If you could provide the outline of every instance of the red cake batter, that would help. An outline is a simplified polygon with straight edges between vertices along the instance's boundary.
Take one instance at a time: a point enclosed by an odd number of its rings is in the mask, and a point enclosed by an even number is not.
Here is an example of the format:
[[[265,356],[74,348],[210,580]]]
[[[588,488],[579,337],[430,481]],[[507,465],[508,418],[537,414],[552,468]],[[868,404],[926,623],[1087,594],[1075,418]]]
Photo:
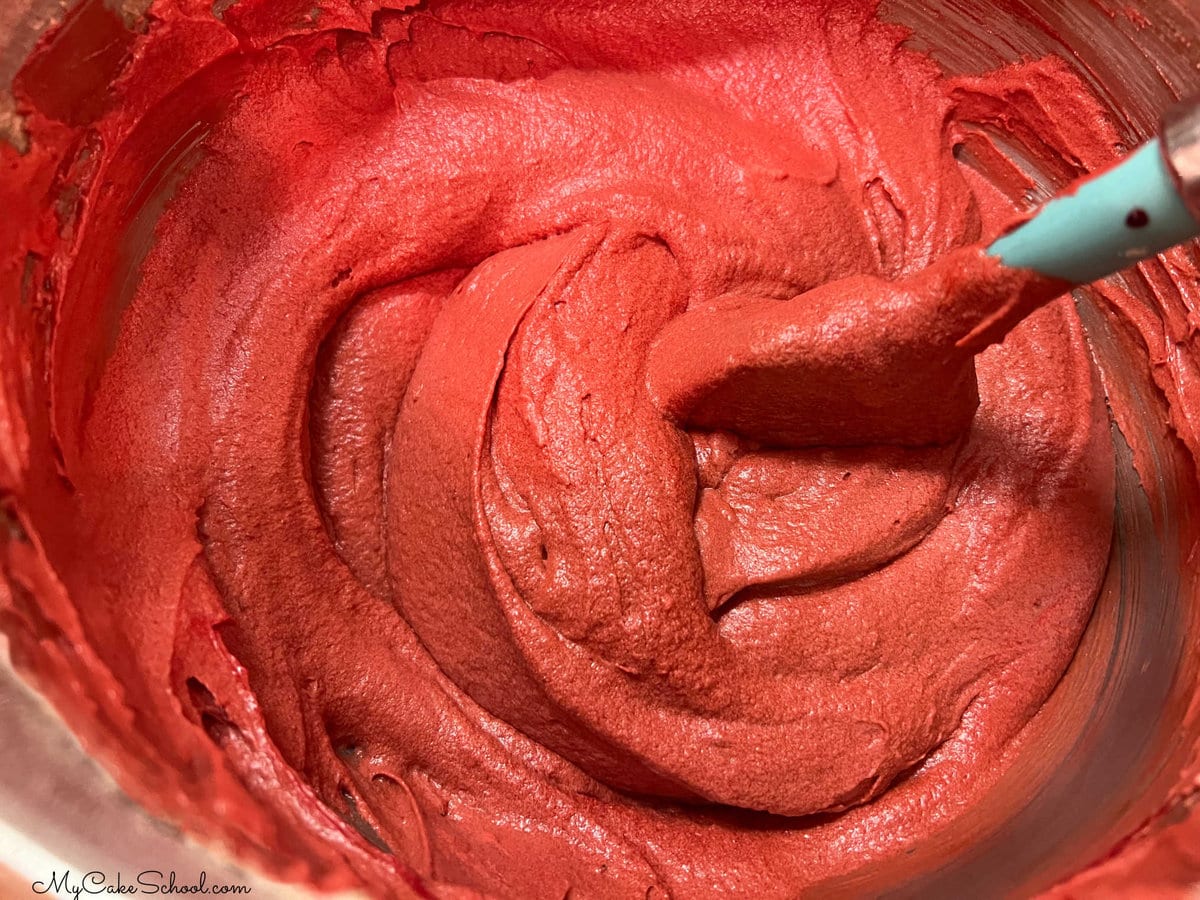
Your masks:
[[[996,780],[1071,659],[1107,567],[1115,499],[1109,418],[1077,314],[1061,287],[1000,270],[971,245],[1015,216],[999,185],[1020,178],[985,135],[1030,128],[1083,169],[1116,156],[1114,134],[1083,85],[1054,59],[951,82],[865,2],[654,2],[449,0],[390,10],[362,0],[320,2],[165,0],[152,6],[144,35],[90,4],[38,51],[16,82],[31,142],[25,155],[0,147],[3,285],[19,296],[3,335],[0,431],[11,599],[0,615],[17,659],[139,799],[198,833],[223,839],[280,876],[401,896],[786,897],[908,850],[952,822]],[[95,58],[70,45],[72,29],[109,36]],[[990,181],[958,158],[970,154],[991,166]],[[91,75],[57,78],[67,59]]]

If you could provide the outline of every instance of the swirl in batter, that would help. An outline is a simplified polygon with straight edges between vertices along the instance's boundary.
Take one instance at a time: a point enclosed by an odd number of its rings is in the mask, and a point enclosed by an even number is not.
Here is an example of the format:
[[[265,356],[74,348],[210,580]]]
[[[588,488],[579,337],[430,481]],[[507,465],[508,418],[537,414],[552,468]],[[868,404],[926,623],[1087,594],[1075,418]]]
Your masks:
[[[789,896],[906,849],[948,824],[994,780],[1070,661],[1107,566],[1113,508],[1113,460],[1104,398],[1071,300],[1036,308],[1061,287],[998,271],[971,245],[1015,215],[1006,195],[958,156],[984,156],[994,130],[1040,122],[1050,110],[1097,108],[1084,87],[1053,59],[951,82],[866,3],[568,4],[449,0],[398,11],[363,2],[217,4],[166,0],[152,5],[146,34],[121,33],[111,96],[66,95],[39,74],[71,31],[44,46],[19,80],[33,144],[24,157],[5,149],[4,200],[21,214],[0,233],[8,279],[24,288],[4,337],[4,482],[13,497],[6,562],[12,597],[1,620],[19,659],[140,800],[288,877],[388,894],[542,896]],[[1112,151],[1108,129],[1095,113],[1063,140]]]

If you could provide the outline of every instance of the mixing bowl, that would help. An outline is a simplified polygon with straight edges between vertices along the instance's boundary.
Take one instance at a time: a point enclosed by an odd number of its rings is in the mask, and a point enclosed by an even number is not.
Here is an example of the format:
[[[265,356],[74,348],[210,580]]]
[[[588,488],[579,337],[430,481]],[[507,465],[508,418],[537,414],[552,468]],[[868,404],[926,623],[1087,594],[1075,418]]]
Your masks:
[[[981,803],[902,859],[867,866],[823,887],[822,896],[964,897],[1027,896],[1049,889],[1115,852],[1133,834],[1173,827],[1194,798],[1180,795],[1181,773],[1192,771],[1200,724],[1196,703],[1199,671],[1185,649],[1196,642],[1200,621],[1195,558],[1197,485],[1193,464],[1162,423],[1165,410],[1144,364],[1134,358],[1102,296],[1089,289],[1075,295],[1105,388],[1128,412],[1111,426],[1118,467],[1115,537],[1108,574],[1080,649],[1057,690],[1032,724],[1023,751]],[[1153,134],[1161,108],[1200,87],[1200,7],[1190,0],[941,0],[887,0],[879,15],[912,28],[910,43],[956,75],[982,72],[1025,58],[1058,54],[1094,87],[1130,148]],[[227,873],[227,881],[250,878],[134,811],[6,671],[0,684],[0,844],[6,865],[26,879],[52,860],[110,870],[139,868],[139,859]],[[74,5],[60,0],[7,0],[0,10],[0,88],[6,87],[40,32]],[[1049,161],[1012,140],[1005,147],[1039,187],[1017,201],[1030,206],[1077,174],[1061,162]],[[1154,311],[1154,261],[1121,276],[1125,287]],[[0,96],[0,133],[19,147],[24,140],[9,95]],[[111,0],[113,7],[134,26],[146,2]],[[58,806],[86,796],[87,815],[64,815]],[[79,78],[89,77],[88,60],[79,60]],[[88,27],[86,17],[74,15],[72,27]],[[110,838],[121,829],[124,851]],[[1154,872],[1135,874],[1149,884]],[[258,881],[260,897],[272,889]]]

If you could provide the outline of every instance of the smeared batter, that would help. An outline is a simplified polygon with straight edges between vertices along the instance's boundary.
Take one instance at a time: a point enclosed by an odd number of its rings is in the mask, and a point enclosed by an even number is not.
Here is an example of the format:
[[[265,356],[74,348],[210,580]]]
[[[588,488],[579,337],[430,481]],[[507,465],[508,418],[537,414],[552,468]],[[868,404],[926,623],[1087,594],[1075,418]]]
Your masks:
[[[953,821],[994,780],[1070,661],[1106,568],[1113,510],[1113,461],[1105,402],[1071,301],[1036,308],[1062,287],[1000,272],[971,245],[1015,215],[1002,193],[955,154],[991,147],[982,130],[1068,108],[1081,123],[1062,142],[1112,154],[1114,140],[1082,84],[1052,59],[953,83],[862,2],[605,4],[437,1],[406,12],[362,2],[212,4],[167,0],[153,6],[144,36],[114,28],[113,96],[70,95],[43,73],[63,44],[46,44],[18,82],[32,139],[27,156],[4,148],[3,202],[19,215],[0,228],[6,282],[22,292],[4,336],[3,440],[12,603],[0,619],[21,662],[142,801],[289,877],[389,894],[455,896],[456,886],[508,896],[787,896],[906,850]],[[1016,175],[992,152],[997,182]]]

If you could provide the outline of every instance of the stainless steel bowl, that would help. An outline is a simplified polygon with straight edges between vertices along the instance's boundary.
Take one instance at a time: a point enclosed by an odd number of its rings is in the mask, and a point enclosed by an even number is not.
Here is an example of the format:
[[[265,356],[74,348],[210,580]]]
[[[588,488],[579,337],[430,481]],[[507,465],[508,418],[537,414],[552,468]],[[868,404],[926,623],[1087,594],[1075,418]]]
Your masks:
[[[1127,437],[1113,424],[1119,471],[1116,536],[1109,572],[1080,651],[1060,686],[1035,722],[1025,751],[982,803],[903,860],[866,868],[830,887],[830,894],[934,898],[1026,896],[1045,890],[1104,856],[1164,808],[1180,772],[1192,763],[1200,727],[1193,705],[1200,673],[1183,649],[1200,638],[1200,608],[1196,566],[1185,561],[1197,528],[1178,499],[1196,495],[1195,471],[1178,446],[1153,427],[1160,410],[1143,368],[1123,356],[1103,307],[1082,290],[1076,297],[1105,385],[1119,385],[1133,412],[1124,429],[1139,431],[1151,448],[1149,469],[1135,473]],[[976,73],[1027,57],[1059,54],[1096,89],[1130,147],[1153,134],[1162,108],[1200,87],[1200,4],[1183,0],[884,0],[881,16],[912,27],[911,45],[927,52],[952,74]],[[25,876],[32,857],[114,870],[148,858],[212,870],[223,862],[134,810],[52,719],[4,672],[0,674],[0,861]],[[0,9],[0,135],[19,145],[23,136],[4,89],[43,28],[60,17],[71,0],[5,0]],[[109,1],[126,16],[136,19],[146,0]],[[1152,305],[1146,282],[1135,274],[1126,277],[1127,287]],[[1029,171],[1047,193],[1057,185],[1051,173],[1034,169]],[[69,803],[86,796],[86,815]]]

